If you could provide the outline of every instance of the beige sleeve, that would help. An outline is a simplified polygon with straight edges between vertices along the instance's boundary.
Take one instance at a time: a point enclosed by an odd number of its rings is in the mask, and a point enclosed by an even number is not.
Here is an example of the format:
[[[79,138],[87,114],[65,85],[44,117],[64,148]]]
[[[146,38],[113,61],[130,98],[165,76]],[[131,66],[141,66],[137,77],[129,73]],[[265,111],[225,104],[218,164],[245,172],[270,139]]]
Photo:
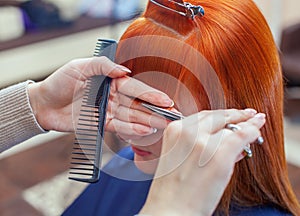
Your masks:
[[[0,152],[2,152],[17,144],[30,138],[34,136],[45,132],[39,125],[32,111],[30,104],[27,90],[27,86],[31,81],[27,81],[4,89],[0,91]]]

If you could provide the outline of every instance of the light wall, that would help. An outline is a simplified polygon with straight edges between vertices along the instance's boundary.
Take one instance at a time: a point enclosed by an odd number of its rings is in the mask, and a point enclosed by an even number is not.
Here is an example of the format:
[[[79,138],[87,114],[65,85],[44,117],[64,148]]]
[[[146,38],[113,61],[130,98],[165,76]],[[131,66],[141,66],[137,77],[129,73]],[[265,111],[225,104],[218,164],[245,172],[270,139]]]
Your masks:
[[[270,26],[275,38],[276,42],[279,43],[282,29],[290,25],[300,22],[300,12],[299,14],[300,1],[298,0],[268,0],[270,1],[264,0],[254,0],[262,11],[266,18]]]

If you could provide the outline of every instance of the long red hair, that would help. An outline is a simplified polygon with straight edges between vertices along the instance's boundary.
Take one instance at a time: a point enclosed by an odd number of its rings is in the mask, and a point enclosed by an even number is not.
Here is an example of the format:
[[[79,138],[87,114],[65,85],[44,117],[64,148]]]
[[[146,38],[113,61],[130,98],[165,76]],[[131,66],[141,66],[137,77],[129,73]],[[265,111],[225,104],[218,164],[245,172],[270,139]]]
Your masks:
[[[232,179],[225,192],[216,211],[217,214],[228,214],[231,202],[241,206],[271,205],[287,211],[295,215],[300,215],[299,205],[291,188],[288,177],[284,149],[283,124],[283,83],[278,54],[276,46],[266,20],[252,0],[244,0],[240,1],[232,0],[190,0],[189,2],[195,5],[202,5],[205,10],[205,15],[192,20],[153,4],[149,3],[145,12],[142,16],[132,23],[122,37],[117,54],[117,61],[127,66],[133,71],[132,75],[153,86],[168,93],[175,101],[179,110],[186,115],[205,109],[236,108],[240,109],[249,108],[254,108],[267,115],[267,121],[262,131],[265,142],[262,146],[252,145],[253,158],[239,162],[236,166]],[[181,97],[185,95],[181,92],[186,92],[193,96],[193,101]],[[151,71],[151,75],[140,76],[140,74]],[[195,103],[192,109],[189,103]],[[177,80],[177,84],[173,81],[173,78]],[[169,1],[158,1],[164,3]]]

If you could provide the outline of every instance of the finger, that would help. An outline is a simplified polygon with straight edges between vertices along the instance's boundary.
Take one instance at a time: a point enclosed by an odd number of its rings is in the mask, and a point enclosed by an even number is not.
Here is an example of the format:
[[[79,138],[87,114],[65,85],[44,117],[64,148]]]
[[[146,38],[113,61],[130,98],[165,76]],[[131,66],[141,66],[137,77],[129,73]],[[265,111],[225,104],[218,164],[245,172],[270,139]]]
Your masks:
[[[117,91],[122,93],[122,94],[126,95],[135,99],[137,98],[139,99],[158,106],[165,107],[172,107],[174,104],[173,100],[170,99],[168,95],[147,85],[142,82],[130,77],[126,77],[128,76],[114,80],[114,83]]]
[[[130,136],[147,136],[152,134],[156,132],[158,130],[154,128],[153,128],[143,125],[135,123],[125,122],[122,121],[118,119],[115,118],[107,122],[106,126],[106,130],[112,132],[114,132],[120,134],[124,134]]]
[[[126,107],[130,107],[130,109],[132,109],[142,111],[150,114],[152,113],[154,113],[149,110],[145,108],[141,105],[141,101],[127,96],[122,94],[118,94],[118,104]]]
[[[266,121],[265,118],[265,114],[260,113],[251,118],[245,122],[241,122],[237,124],[241,129],[239,130],[233,131],[226,129],[223,130],[218,133],[224,133],[224,132],[228,134],[223,136],[227,138],[224,139],[224,141],[225,145],[223,145],[222,150],[223,154],[227,155],[227,157],[231,157],[237,159],[235,160],[239,160],[242,159],[241,154],[246,146],[253,142],[260,136],[261,136],[260,128],[264,125]]]
[[[249,141],[247,139],[248,143],[253,143],[260,135],[260,129],[262,128],[266,121],[266,115],[263,113],[258,113],[260,114],[256,114],[253,118],[251,118],[245,122],[242,122],[238,124],[242,129],[243,130],[247,133],[248,131],[246,130],[251,130],[251,128],[253,132],[255,129],[259,131],[259,136],[256,137],[251,139],[251,136]],[[237,131],[238,133],[240,132],[238,131]]]
[[[198,124],[200,128],[204,128],[202,129],[209,133],[214,133],[222,129],[229,123],[237,123],[248,120],[249,119],[253,117],[254,117],[257,112],[256,110],[252,109],[239,110],[235,109],[225,109],[227,110],[222,110],[202,111],[184,119],[188,125],[193,125]]]
[[[126,96],[122,94],[118,94],[118,104],[121,105],[126,106],[124,107],[129,107],[130,109],[137,110],[153,115],[154,113],[155,112],[151,111],[143,106],[142,105],[142,101],[140,100],[129,97]],[[165,108],[165,109],[182,115],[180,112],[173,107],[169,108]],[[164,119],[166,118],[162,117],[160,117]],[[169,122],[171,121],[169,120],[168,120]],[[156,116],[158,116],[157,114]]]
[[[121,77],[127,74],[132,72],[127,68],[121,65],[116,64],[104,56],[100,56],[102,57],[96,57],[79,59],[72,61],[72,67],[74,68],[78,68],[85,79],[87,79],[93,76],[98,75],[104,75],[113,78]]]
[[[260,113],[256,114],[252,119],[251,117],[248,121],[247,119],[247,123],[253,124],[254,125],[259,128],[262,128],[264,125],[266,121],[266,114],[262,113]]]
[[[166,119],[166,118],[154,113],[147,109],[142,106],[140,101],[135,100],[131,98],[121,94],[117,94],[116,96],[112,97],[109,104],[108,105],[108,110],[110,114],[111,112],[110,119],[115,118],[120,120],[124,122],[128,122],[140,124],[159,129],[165,129],[165,128],[169,122],[171,121]]]
[[[121,106],[120,106],[115,114],[115,116],[114,117],[120,120],[120,121],[134,123],[143,125],[154,128],[161,129],[165,129],[168,123],[168,122],[165,118],[153,113],[154,114],[149,114],[142,111],[131,109],[127,107]]]

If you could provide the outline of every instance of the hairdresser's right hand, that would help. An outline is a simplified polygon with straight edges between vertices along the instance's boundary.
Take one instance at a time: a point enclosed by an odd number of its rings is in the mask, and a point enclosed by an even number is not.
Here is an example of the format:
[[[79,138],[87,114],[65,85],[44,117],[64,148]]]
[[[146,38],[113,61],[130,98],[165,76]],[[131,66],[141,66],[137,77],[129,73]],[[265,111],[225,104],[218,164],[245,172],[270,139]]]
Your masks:
[[[141,108],[132,98],[137,98],[162,107],[170,107],[173,103],[171,99],[165,94],[144,84],[137,80],[126,76],[131,71],[120,65],[115,64],[105,57],[94,57],[92,58],[80,59],[74,60],[61,67],[46,79],[38,83],[33,83],[28,86],[29,99],[38,123],[46,130],[53,130],[65,132],[72,132],[76,126],[76,120],[78,117],[82,99],[87,82],[89,78],[95,75],[105,75],[115,79],[112,80],[110,99],[107,112],[106,130],[117,132],[119,136],[129,139],[136,138],[148,135],[156,131],[149,125],[155,122],[154,126],[161,127],[167,126],[162,119],[154,116]]]

